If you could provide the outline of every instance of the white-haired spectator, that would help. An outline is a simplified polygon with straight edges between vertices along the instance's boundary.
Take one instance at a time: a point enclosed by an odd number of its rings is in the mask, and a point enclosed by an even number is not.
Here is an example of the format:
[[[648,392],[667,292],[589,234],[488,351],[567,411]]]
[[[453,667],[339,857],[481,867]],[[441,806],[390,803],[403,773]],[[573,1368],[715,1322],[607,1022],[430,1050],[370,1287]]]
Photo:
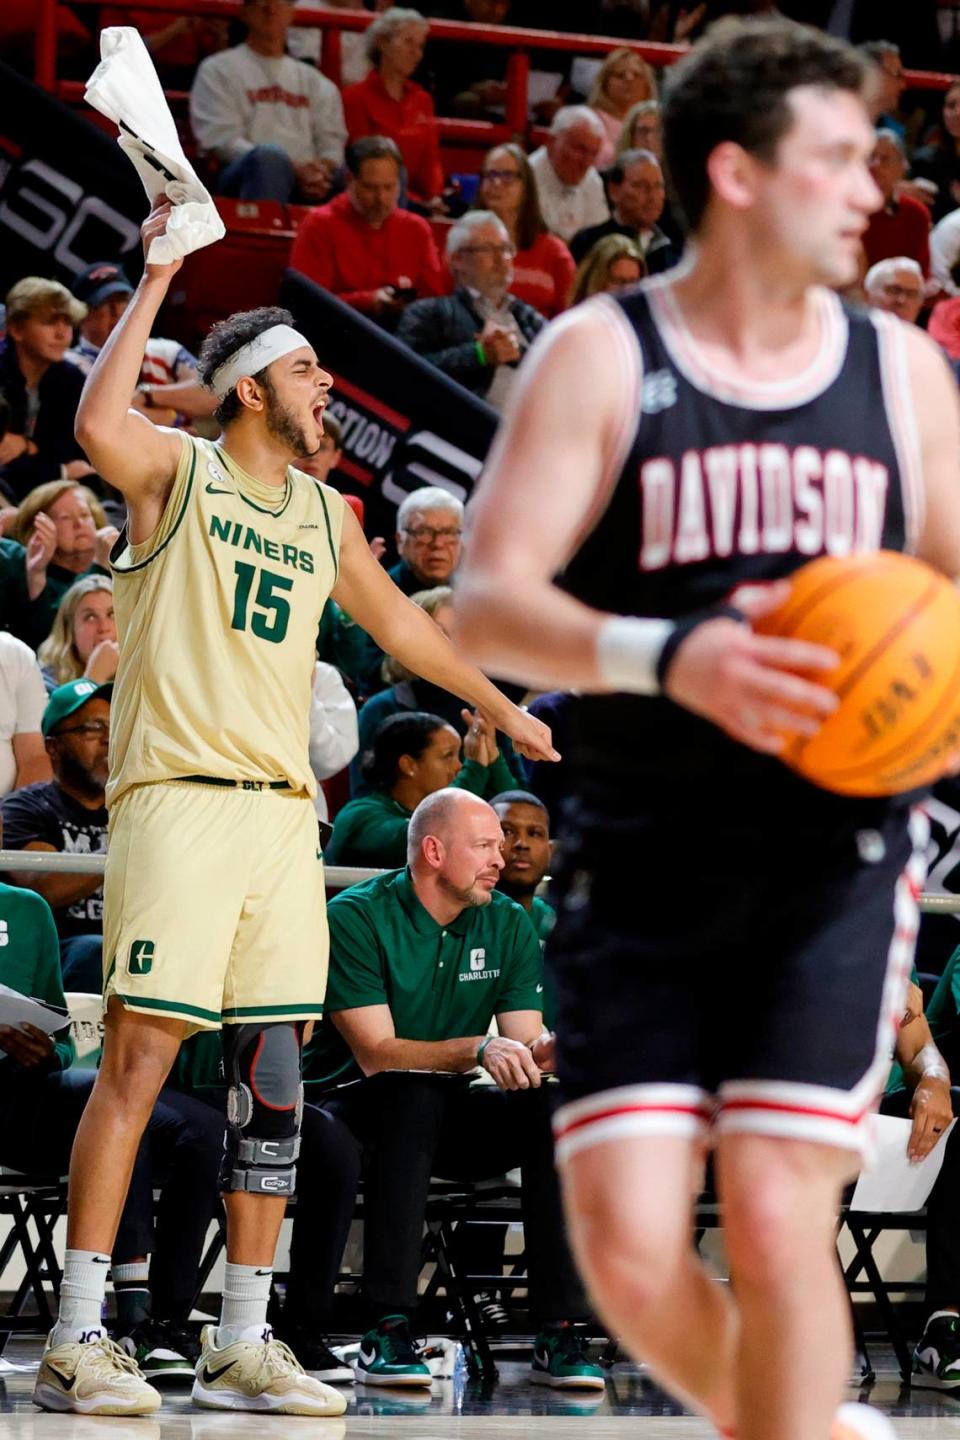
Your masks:
[[[883,206],[871,215],[863,242],[868,264],[872,265],[892,256],[908,256],[918,261],[925,276],[930,271],[930,215],[926,205],[901,191],[907,168],[906,150],[902,139],[894,130],[882,129],[877,132],[870,164],[871,174],[883,196]]]
[[[596,161],[606,137],[606,130],[598,115],[589,107],[580,105],[561,108],[555,115],[546,144],[530,155],[530,164],[536,181],[541,210],[550,230],[568,242],[580,229],[603,223],[610,215]]]
[[[864,291],[869,305],[889,312],[909,323],[916,323],[925,298],[925,286],[923,273],[918,263],[910,257],[899,256],[885,259],[872,266],[864,279]]]
[[[350,141],[376,135],[392,138],[402,152],[410,194],[420,200],[433,202],[433,208],[442,208],[440,197],[444,184],[433,100],[428,91],[410,79],[422,61],[429,24],[420,11],[394,6],[378,16],[366,31],[366,50],[373,67],[364,80],[343,90],[343,102]]]
[[[516,378],[518,366],[530,343],[545,325],[545,319],[537,310],[509,293],[515,249],[505,224],[492,212],[477,209],[463,216],[450,230],[447,240],[447,259],[456,284],[454,294],[415,302],[403,313],[396,336],[440,370],[500,410]]]
[[[420,590],[448,584],[460,562],[464,509],[463,501],[443,488],[430,486],[417,489],[406,496],[397,511],[396,545],[400,560],[388,572],[391,578],[405,594],[411,595]]]

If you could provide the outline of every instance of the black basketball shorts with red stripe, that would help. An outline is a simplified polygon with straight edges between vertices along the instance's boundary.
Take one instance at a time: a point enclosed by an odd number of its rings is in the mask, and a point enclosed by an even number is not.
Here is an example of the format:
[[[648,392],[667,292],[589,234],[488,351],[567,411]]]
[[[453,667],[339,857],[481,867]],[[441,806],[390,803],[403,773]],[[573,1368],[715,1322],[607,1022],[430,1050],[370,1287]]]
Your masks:
[[[864,827],[862,806],[832,806],[830,827],[797,826],[769,816],[764,824],[725,824],[706,807],[692,817],[686,805],[639,815],[626,794],[610,795],[602,806],[574,801],[567,815],[553,897],[559,916],[545,956],[557,997],[557,1052],[562,1101],[554,1119],[558,1161],[588,1147],[630,1136],[669,1135],[699,1138],[737,1131],[813,1141],[869,1154],[872,1115],[886,1080],[912,965],[918,918],[917,899],[925,877],[926,819],[918,809],[876,807]]]

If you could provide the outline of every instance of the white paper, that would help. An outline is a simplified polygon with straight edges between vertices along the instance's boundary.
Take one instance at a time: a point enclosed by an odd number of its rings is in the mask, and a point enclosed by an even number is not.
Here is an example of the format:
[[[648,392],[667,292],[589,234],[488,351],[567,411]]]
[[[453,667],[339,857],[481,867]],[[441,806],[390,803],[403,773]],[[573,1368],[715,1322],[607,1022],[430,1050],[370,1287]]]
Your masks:
[[[538,104],[554,99],[559,90],[564,78],[562,72],[552,72],[531,70],[528,81],[528,105],[531,111]]]
[[[26,996],[0,984],[0,1025],[4,1025],[19,1028],[26,1022],[35,1026],[46,1034],[51,1035],[69,1025],[69,1016],[67,1012]]]
[[[908,1159],[907,1146],[913,1123],[908,1119],[876,1114],[873,1119],[876,1150],[872,1161],[859,1177],[850,1206],[853,1211],[878,1212],[909,1212],[922,1210],[942,1167],[948,1137],[956,1123],[952,1121],[931,1153],[917,1164]]]

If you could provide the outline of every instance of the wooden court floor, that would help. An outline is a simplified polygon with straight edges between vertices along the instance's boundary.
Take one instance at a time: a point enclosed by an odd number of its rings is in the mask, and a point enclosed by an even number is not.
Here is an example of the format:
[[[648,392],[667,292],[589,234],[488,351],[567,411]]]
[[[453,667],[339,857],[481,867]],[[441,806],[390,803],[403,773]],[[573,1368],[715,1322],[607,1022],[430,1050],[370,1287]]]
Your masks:
[[[517,1361],[501,1363],[499,1382],[488,1387],[469,1380],[435,1381],[431,1392],[418,1400],[353,1386],[345,1387],[350,1406],[343,1419],[331,1420],[248,1416],[203,1412],[190,1408],[187,1388],[168,1389],[159,1417],[140,1419],[59,1416],[38,1412],[31,1403],[32,1369],[0,1376],[0,1440],[235,1440],[260,1440],[267,1435],[300,1437],[304,1440],[352,1440],[356,1437],[394,1437],[404,1440],[598,1440],[715,1440],[715,1432],[701,1420],[681,1413],[630,1364],[617,1364],[603,1397],[581,1401],[529,1384],[527,1366]],[[880,1361],[880,1378],[865,1397],[892,1418],[900,1440],[960,1440],[960,1397],[901,1390],[890,1359],[889,1369]],[[38,1354],[37,1340],[12,1340],[6,1357],[15,1364],[34,1365]]]

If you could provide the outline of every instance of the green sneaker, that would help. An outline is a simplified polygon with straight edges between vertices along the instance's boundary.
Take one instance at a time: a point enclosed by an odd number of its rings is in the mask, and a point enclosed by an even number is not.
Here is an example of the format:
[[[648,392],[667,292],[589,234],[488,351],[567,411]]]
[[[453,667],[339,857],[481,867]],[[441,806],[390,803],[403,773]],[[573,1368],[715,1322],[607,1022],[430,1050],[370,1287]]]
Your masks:
[[[361,1384],[391,1386],[430,1386],[432,1382],[431,1372],[420,1356],[420,1352],[411,1334],[407,1317],[398,1314],[387,1317],[363,1336],[354,1372],[356,1381]]]
[[[535,1339],[530,1379],[534,1383],[560,1388],[603,1389],[606,1383],[601,1367],[589,1361],[587,1337],[571,1325],[564,1326],[541,1332]]]

